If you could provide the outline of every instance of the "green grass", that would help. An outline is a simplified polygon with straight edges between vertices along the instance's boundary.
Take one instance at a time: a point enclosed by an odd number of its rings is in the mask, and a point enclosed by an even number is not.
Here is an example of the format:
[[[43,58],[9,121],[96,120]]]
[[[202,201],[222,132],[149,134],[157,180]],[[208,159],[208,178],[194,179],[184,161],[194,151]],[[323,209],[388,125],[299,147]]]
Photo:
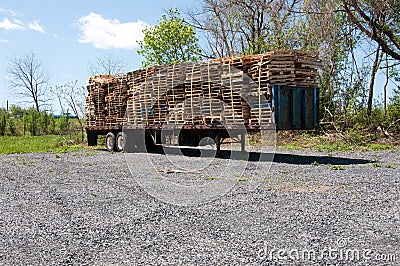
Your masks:
[[[364,136],[360,136],[354,133],[350,133],[345,139],[336,139],[328,138],[324,136],[318,136],[306,134],[302,134],[294,137],[284,135],[281,137],[283,143],[278,144],[277,148],[295,150],[308,149],[312,149],[321,152],[345,152],[358,150],[363,151],[373,151],[396,150],[400,150],[400,147],[394,144],[382,143],[375,143],[371,140]]]
[[[85,149],[85,147],[81,145],[76,145],[70,140],[68,136],[48,135],[42,136],[0,136],[0,154],[30,153],[31,152],[63,152],[81,150]]]
[[[314,147],[317,151],[321,152],[325,151],[326,152],[333,152],[335,151],[340,152],[344,152],[356,150],[357,148],[352,145],[338,142],[339,143],[332,142],[328,142],[326,143],[317,145]]]
[[[357,150],[366,151],[378,151],[391,150],[395,150],[398,148],[391,144],[367,143],[369,144],[359,144],[355,145],[349,144],[342,142],[343,143],[337,142],[338,143],[330,142],[329,142],[321,145],[316,145],[314,148],[318,151],[332,152],[336,151],[337,152],[344,152]]]
[[[302,145],[296,142],[292,142],[294,143],[289,143],[278,145],[278,148],[282,149],[295,150],[300,150],[304,148]]]
[[[390,150],[394,150],[398,148],[391,144],[380,144],[372,143],[370,144],[366,144],[363,148],[363,150],[370,151],[375,151]]]

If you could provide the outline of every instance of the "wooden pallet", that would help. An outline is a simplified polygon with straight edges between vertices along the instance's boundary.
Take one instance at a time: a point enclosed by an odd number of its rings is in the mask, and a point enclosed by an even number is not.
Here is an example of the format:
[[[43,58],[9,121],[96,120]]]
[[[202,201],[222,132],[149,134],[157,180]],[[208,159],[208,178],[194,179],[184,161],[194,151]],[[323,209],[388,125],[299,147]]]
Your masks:
[[[266,123],[272,123],[272,109],[267,105],[271,100],[271,86],[276,85],[295,86],[309,88],[317,87],[318,68],[321,64],[316,54],[308,52],[288,50],[290,51],[275,51],[263,54],[215,59],[194,64],[182,63],[163,67],[155,66],[130,72],[125,75],[113,76],[102,75],[89,78],[89,83],[87,87],[89,95],[86,100],[86,111],[87,125],[102,125],[113,126],[127,123],[132,126],[139,127],[155,125],[161,125],[165,123],[178,125],[185,124],[193,125],[210,123],[217,120],[222,123],[233,125],[240,124],[262,125]]]

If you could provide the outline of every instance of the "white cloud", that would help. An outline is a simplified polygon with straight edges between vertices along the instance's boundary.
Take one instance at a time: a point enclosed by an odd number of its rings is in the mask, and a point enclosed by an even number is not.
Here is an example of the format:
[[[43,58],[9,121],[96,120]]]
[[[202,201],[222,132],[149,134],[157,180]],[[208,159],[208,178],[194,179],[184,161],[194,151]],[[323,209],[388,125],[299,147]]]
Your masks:
[[[11,16],[14,17],[17,15],[16,12],[15,12],[12,10],[8,10],[0,7],[0,13],[6,13]]]
[[[0,43],[8,43],[8,40],[4,39],[0,39]]]
[[[17,15],[17,13],[11,10],[6,11],[9,12],[7,13],[13,17],[16,17]]]
[[[92,13],[80,18],[78,22],[78,27],[82,33],[78,42],[85,43],[92,43],[94,47],[104,49],[114,48],[127,49],[133,49],[139,47],[137,41],[142,40],[143,36],[142,30],[150,25],[145,22],[139,20],[135,22],[130,22],[122,23],[116,19],[104,19],[101,14]]]
[[[1,21],[0,24],[0,29],[4,29],[8,31],[17,30],[24,30],[24,27],[22,26],[20,21],[16,20],[14,20],[14,23],[12,22],[7,18],[6,18]]]
[[[57,34],[52,34],[52,37],[55,39],[63,41],[65,41],[67,40]]]
[[[34,21],[33,22],[28,24],[29,29],[43,33],[45,33],[45,32],[43,28],[39,23],[40,23],[40,22],[36,20]]]

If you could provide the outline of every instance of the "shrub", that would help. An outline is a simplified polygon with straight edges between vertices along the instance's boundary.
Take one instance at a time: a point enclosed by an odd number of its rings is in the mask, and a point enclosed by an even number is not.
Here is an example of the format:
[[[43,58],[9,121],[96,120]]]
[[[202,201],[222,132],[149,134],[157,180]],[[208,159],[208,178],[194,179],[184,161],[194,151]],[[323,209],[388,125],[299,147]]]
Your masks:
[[[1,115],[0,113],[0,135],[3,136],[6,134],[6,123],[7,125],[6,121],[7,123],[6,118],[6,114],[2,113]]]

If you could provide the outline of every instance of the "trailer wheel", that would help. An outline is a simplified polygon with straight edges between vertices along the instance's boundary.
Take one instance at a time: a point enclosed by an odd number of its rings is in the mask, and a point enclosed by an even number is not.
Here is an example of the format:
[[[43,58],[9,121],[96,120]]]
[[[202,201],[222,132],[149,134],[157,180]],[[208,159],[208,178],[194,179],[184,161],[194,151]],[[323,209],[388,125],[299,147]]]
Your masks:
[[[145,141],[146,151],[149,152],[155,151],[156,149],[155,139],[153,137],[150,131],[146,131],[145,134]]]
[[[118,152],[122,152],[124,148],[124,140],[123,133],[121,132],[119,132],[116,137],[116,151]]]
[[[116,151],[116,141],[115,134],[111,132],[109,132],[106,136],[105,143],[107,151],[112,152],[112,151]]]
[[[200,141],[200,137],[197,135],[190,135],[185,132],[183,130],[179,133],[178,142],[179,140],[178,145],[181,146],[195,146],[193,147],[199,146]]]

